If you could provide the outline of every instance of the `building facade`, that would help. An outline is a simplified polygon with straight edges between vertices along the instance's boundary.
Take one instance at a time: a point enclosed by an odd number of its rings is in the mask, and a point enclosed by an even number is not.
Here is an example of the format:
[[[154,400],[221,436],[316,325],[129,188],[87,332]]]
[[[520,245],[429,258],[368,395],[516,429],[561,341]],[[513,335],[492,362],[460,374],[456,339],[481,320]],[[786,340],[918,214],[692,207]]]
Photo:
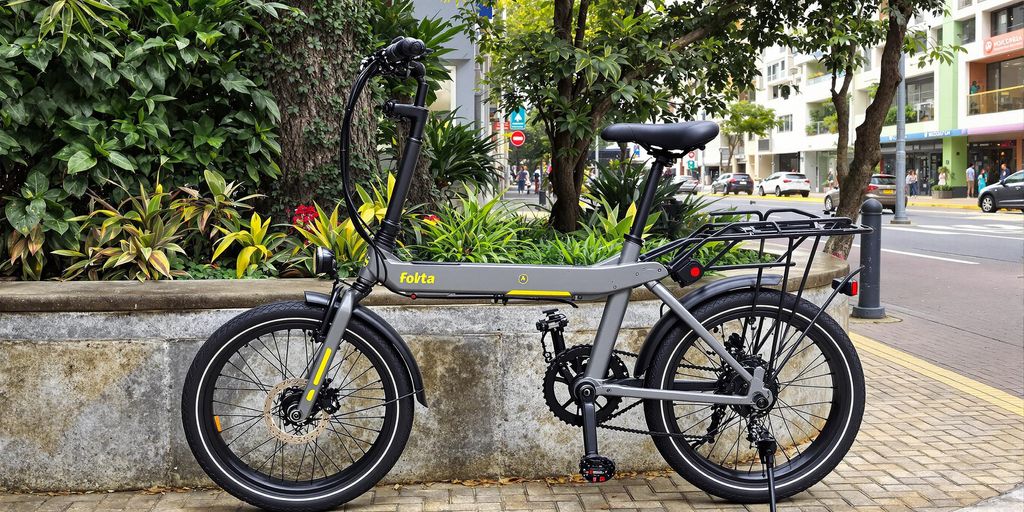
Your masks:
[[[911,28],[923,30],[932,43],[959,44],[964,48],[949,65],[936,62],[919,65],[917,57],[909,57],[906,62],[907,108],[907,170],[916,170],[922,183],[936,180],[940,167],[948,167],[950,182],[961,196],[966,192],[964,171],[970,162],[996,168],[1005,163],[1012,172],[1024,166],[1024,2],[1017,0],[951,0],[947,16],[914,18]],[[759,62],[761,77],[755,82],[752,101],[773,108],[783,125],[767,137],[744,140],[731,164],[759,179],[778,171],[795,170],[807,174],[816,190],[825,190],[835,169],[835,152],[838,138],[830,92],[831,76],[813,55],[800,54],[787,48],[774,48],[764,51]],[[867,64],[855,74],[851,87],[851,144],[855,136],[854,128],[861,123],[879,77],[878,65],[883,47],[862,49]],[[701,161],[706,180],[730,169],[725,141],[720,136],[717,146],[709,145]],[[895,143],[894,108],[882,133],[882,171],[894,171]],[[782,85],[798,87],[798,92],[782,98]]]

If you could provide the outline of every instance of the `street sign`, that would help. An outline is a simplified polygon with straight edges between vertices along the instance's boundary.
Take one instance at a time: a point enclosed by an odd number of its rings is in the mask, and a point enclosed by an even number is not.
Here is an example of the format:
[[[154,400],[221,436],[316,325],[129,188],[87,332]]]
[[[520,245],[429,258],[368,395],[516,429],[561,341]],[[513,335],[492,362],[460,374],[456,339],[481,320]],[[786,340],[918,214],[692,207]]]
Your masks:
[[[520,107],[519,109],[510,113],[509,118],[511,129],[516,130],[522,130],[526,128],[526,111],[525,107]]]
[[[522,146],[525,142],[526,138],[525,134],[521,131],[516,131],[511,134],[510,141],[513,146],[518,147]]]
[[[696,169],[696,161],[694,160],[687,160],[687,168],[691,170]]]
[[[506,131],[510,130],[510,124],[507,120],[503,123],[499,121],[495,121],[493,124],[494,128],[494,131],[501,131],[502,129],[502,125],[504,126],[504,130]]]

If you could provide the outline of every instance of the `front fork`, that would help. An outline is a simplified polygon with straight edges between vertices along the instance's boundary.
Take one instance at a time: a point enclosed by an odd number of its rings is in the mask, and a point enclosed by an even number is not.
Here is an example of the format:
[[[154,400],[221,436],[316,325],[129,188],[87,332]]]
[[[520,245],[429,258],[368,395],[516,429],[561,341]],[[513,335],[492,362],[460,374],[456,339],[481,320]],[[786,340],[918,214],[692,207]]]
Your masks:
[[[298,407],[288,412],[290,420],[297,423],[305,421],[310,415],[317,400],[326,374],[331,367],[331,363],[336,354],[355,307],[365,294],[351,287],[341,288],[337,283],[332,293],[331,301],[325,313],[324,323],[329,326],[325,334],[322,330],[317,335],[323,338],[323,342],[312,363],[307,370],[307,383]],[[332,307],[336,301],[338,306]]]

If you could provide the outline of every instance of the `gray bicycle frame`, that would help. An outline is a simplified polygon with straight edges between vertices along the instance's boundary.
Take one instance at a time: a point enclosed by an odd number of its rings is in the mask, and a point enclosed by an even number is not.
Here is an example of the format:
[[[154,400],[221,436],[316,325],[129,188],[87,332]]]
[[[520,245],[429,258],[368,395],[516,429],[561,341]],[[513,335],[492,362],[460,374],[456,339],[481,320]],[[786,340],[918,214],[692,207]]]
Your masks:
[[[620,255],[590,266],[407,262],[390,253],[370,250],[369,263],[359,271],[359,276],[370,282],[381,283],[391,291],[423,298],[451,298],[487,296],[496,299],[547,299],[580,300],[607,297],[585,374],[580,381],[594,384],[598,395],[729,405],[752,405],[756,394],[761,394],[771,399],[771,393],[763,385],[764,369],[759,367],[751,374],[726,349],[671,293],[660,281],[669,275],[667,268],[658,262],[639,262],[640,244],[625,239]],[[684,390],[699,385],[696,381],[676,380],[672,389],[653,389],[605,379],[606,374],[632,290],[642,285],[649,289],[749,385],[746,395],[728,395]],[[337,351],[354,309],[362,297],[353,288],[346,288],[342,293],[324,343],[312,366],[300,410],[304,416],[308,415],[323,383],[321,379]]]
[[[652,207],[662,172],[679,154],[648,148],[655,157],[644,186],[644,191],[629,233],[625,237],[619,256],[585,267],[537,265],[413,262],[402,261],[385,249],[393,246],[416,164],[428,111],[425,107],[427,88],[424,65],[416,62],[410,64],[408,75],[418,80],[414,104],[389,104],[390,113],[410,119],[409,134],[399,167],[398,175],[380,230],[370,247],[368,264],[358,272],[356,284],[342,291],[322,345],[308,370],[308,379],[298,410],[293,412],[292,421],[304,421],[311,412],[356,306],[375,284],[381,283],[394,292],[425,297],[488,297],[496,300],[519,299],[544,299],[573,300],[606,298],[605,306],[584,376],[577,385],[590,383],[599,395],[731,405],[753,405],[755,396],[773,398],[763,383],[764,369],[757,366],[752,374],[727,351],[659,281],[668,276],[668,269],[658,262],[639,262],[643,230]],[[748,383],[746,395],[725,395],[693,390],[703,388],[695,381],[675,380],[671,389],[649,389],[605,378],[629,300],[631,290],[642,285],[652,291],[738,375]],[[348,102],[343,129],[342,167],[346,162],[348,134],[345,130],[361,88],[378,69],[379,61],[373,61],[360,73]]]

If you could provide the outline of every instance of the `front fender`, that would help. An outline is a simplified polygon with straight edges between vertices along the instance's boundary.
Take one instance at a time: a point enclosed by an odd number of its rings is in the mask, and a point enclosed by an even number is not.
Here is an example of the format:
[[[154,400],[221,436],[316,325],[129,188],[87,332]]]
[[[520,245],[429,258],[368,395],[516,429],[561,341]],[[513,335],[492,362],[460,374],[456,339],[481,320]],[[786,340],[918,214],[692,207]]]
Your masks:
[[[353,316],[376,330],[378,334],[392,345],[401,358],[408,372],[414,388],[417,401],[426,407],[427,405],[422,377],[416,361],[408,345],[397,331],[381,317],[365,307],[357,306],[353,312]],[[329,295],[317,292],[306,291],[304,295],[306,304],[326,308],[331,300]]]
[[[701,304],[710,300],[717,296],[737,290],[755,288],[759,282],[757,276],[736,276],[709,282],[683,297],[680,302],[690,312]],[[669,311],[651,329],[642,346],[633,371],[633,377],[639,377],[647,371],[659,346],[662,339],[681,321],[678,316]],[[782,275],[763,275],[761,279],[761,286],[768,287],[781,285]]]

